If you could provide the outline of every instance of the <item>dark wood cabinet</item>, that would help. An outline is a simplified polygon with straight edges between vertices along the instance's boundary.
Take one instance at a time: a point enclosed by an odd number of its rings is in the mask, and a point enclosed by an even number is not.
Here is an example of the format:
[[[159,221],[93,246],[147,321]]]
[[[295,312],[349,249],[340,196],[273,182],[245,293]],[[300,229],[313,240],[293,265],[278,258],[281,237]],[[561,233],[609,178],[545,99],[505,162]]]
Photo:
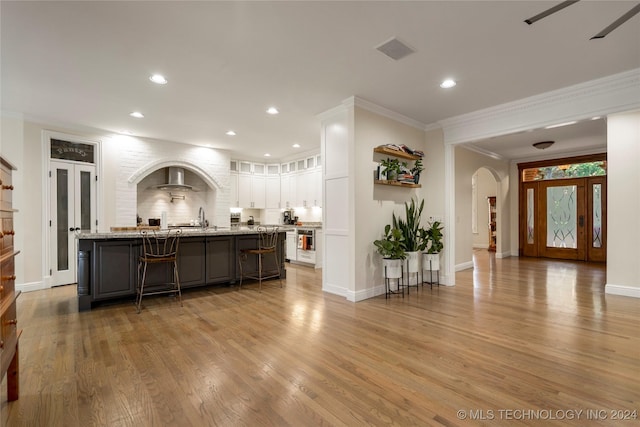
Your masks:
[[[209,237],[206,243],[206,284],[227,283],[234,283],[236,278],[236,269],[235,245],[236,239],[227,237]]]
[[[140,238],[102,238],[90,239],[80,238],[78,244],[78,284],[79,310],[89,310],[93,303],[113,299],[135,297],[136,291],[138,258],[142,250]],[[241,234],[181,237],[178,252],[178,269],[182,288],[219,284],[234,284],[239,278],[238,258],[240,249],[257,248],[258,238],[257,234]],[[171,280],[171,270],[167,264],[149,266],[147,273],[146,286],[164,285]],[[286,277],[284,258],[286,232],[280,232],[278,239],[278,258],[283,277]],[[265,261],[266,270],[277,272],[277,267],[273,258],[267,257]],[[251,273],[257,272],[257,259],[253,258],[247,262]]]
[[[137,261],[139,250],[139,244],[134,240],[115,240],[113,241],[103,241],[95,242],[93,250],[93,273],[94,291],[92,295],[95,301],[131,295],[135,293],[136,285]]]
[[[206,276],[206,265],[205,254],[206,242],[205,238],[181,238],[178,251],[178,268],[180,284],[183,289],[186,288],[203,285],[207,283]]]
[[[2,373],[2,380],[7,374],[7,397],[9,401],[17,400],[19,396],[19,348],[18,343],[21,332],[17,326],[18,321],[17,317],[16,302],[20,292],[15,290],[15,283],[16,279],[14,257],[20,253],[14,248],[14,239],[13,216],[16,211],[12,205],[12,195],[14,188],[12,182],[12,175],[15,167],[5,159],[0,156],[0,369]]]

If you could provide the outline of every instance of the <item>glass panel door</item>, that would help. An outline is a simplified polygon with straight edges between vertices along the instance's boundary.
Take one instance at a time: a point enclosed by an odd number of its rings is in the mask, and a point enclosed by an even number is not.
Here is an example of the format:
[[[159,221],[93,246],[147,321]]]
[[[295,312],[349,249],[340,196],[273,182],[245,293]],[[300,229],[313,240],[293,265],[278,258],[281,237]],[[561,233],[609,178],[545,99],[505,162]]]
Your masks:
[[[587,260],[590,261],[602,262],[606,261],[606,235],[607,215],[606,202],[607,192],[606,177],[595,177],[587,179],[587,207],[589,210],[588,215],[587,238],[588,245],[587,252]]]
[[[520,205],[520,230],[521,256],[527,256],[538,257],[538,232],[539,228],[538,221],[538,182],[527,182],[522,184],[522,191]]]
[[[51,221],[50,234],[51,245],[50,250],[51,286],[76,283],[76,261],[77,257],[76,232],[84,232],[97,231],[96,220],[96,201],[95,166],[86,164],[77,164],[69,162],[51,161],[50,204]]]
[[[538,239],[538,250],[541,255],[546,257],[568,259],[576,259],[581,260],[585,259],[585,238],[586,222],[583,179],[571,180],[566,179],[561,181],[549,181],[540,183],[539,212],[540,226],[544,232],[545,239]]]

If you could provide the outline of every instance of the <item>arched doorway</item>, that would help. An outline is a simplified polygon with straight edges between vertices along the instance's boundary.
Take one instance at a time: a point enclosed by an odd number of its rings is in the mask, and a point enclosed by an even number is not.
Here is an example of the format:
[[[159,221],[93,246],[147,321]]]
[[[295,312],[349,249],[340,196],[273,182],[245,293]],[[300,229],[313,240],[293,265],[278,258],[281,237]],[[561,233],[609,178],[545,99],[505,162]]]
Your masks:
[[[497,181],[491,170],[485,167],[481,167],[476,171],[472,177],[472,232],[473,250],[484,249],[494,252],[496,251],[497,235],[497,208],[495,203],[497,195]]]

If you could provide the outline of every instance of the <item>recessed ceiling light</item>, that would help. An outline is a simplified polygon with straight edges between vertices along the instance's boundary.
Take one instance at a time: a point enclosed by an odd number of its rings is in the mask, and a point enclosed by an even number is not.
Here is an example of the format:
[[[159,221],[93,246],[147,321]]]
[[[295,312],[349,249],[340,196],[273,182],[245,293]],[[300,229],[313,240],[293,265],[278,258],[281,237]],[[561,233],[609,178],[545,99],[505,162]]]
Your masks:
[[[265,152],[264,157],[269,157],[272,155],[270,153],[266,153]]]
[[[234,136],[237,134],[232,130],[230,130],[226,132],[226,135],[230,136]]]
[[[598,120],[602,118],[601,116],[594,116],[596,117],[592,117],[591,120]]]
[[[265,111],[269,114],[274,115],[279,114],[279,112],[277,108],[275,107],[270,107]]]
[[[300,144],[296,144],[298,143],[294,144],[291,146],[294,148],[300,148]]]
[[[549,129],[566,126],[571,125],[577,123],[577,121],[568,121],[570,122],[566,122],[548,126],[545,127],[545,129]]]
[[[128,114],[132,117],[137,118],[144,118],[144,116],[141,112],[135,111]]]
[[[457,84],[455,80],[451,79],[445,79],[440,85],[441,88],[451,88],[455,86]]]
[[[166,78],[163,75],[159,74],[154,74],[149,77],[150,81],[151,81],[157,84],[163,85],[167,83],[168,82]]]

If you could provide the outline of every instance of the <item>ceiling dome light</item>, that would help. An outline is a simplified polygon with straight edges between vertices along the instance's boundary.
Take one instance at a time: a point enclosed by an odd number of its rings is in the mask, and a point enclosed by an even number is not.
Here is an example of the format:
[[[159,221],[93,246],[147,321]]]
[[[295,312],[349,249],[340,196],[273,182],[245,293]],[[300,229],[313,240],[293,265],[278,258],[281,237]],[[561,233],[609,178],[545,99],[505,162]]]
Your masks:
[[[441,88],[451,88],[455,86],[457,84],[455,80],[451,79],[445,79],[440,85]]]
[[[265,152],[264,157],[269,157],[272,155],[270,153],[266,153]]]
[[[154,74],[149,77],[150,81],[154,82],[154,83],[162,85],[167,84],[168,81],[167,80],[163,75],[159,74]]]
[[[294,148],[300,148],[300,144],[296,143],[291,146]]]
[[[141,112],[135,111],[128,114],[132,117],[137,118],[144,118],[144,116]]]
[[[234,136],[237,134],[232,130],[230,130],[226,132],[226,135],[230,136]]]
[[[270,107],[265,111],[269,114],[274,115],[279,114],[279,112],[277,108],[275,107]]]
[[[547,148],[548,148],[554,144],[554,141],[542,141],[534,143],[531,145],[537,149],[543,150]]]

